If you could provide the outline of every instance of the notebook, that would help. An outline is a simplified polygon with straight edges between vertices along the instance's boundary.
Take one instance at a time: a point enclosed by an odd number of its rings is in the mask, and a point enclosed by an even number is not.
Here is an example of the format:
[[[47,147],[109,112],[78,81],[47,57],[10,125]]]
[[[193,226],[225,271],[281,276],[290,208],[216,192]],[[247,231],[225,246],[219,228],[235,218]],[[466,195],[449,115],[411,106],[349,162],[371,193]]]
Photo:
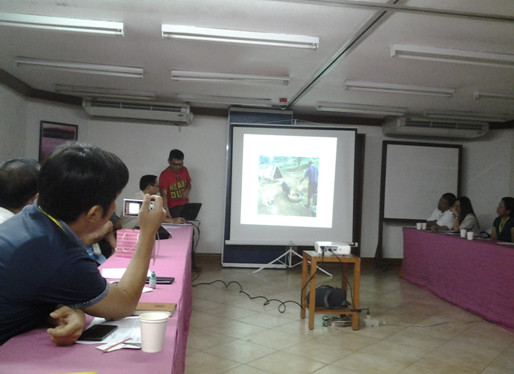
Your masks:
[[[183,217],[186,221],[191,221],[196,219],[200,209],[202,205],[201,203],[187,203],[182,206],[182,210],[179,217]]]

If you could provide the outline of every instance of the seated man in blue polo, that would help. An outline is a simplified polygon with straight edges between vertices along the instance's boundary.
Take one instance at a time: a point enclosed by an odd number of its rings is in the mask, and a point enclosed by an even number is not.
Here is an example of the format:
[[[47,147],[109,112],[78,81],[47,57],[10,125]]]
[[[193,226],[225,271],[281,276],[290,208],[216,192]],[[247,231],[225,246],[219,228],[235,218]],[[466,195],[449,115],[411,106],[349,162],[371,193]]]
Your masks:
[[[115,200],[128,181],[128,169],[116,155],[88,145],[73,144],[60,147],[42,164],[38,181],[40,198],[32,205],[0,225],[0,307],[0,346],[13,336],[49,324],[54,327],[48,329],[51,340],[58,345],[72,344],[81,335],[85,320],[84,313],[109,319],[119,319],[132,314],[141,294],[145,281],[156,232],[165,216],[161,197],[145,195],[139,222],[141,230],[136,251],[118,285],[109,284],[101,275],[94,260],[89,257],[80,238],[97,230],[105,224],[115,209]],[[155,209],[149,210],[150,199],[155,199]]]

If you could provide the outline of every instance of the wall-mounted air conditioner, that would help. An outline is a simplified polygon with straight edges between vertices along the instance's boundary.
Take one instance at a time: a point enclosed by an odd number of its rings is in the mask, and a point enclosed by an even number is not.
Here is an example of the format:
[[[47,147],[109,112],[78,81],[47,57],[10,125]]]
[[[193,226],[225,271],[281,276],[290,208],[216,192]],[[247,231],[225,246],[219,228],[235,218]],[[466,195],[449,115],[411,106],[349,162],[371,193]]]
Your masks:
[[[451,120],[430,120],[423,118],[410,118],[400,117],[388,120],[382,126],[384,135],[401,137],[402,136],[408,137],[411,136],[434,137],[455,138],[476,138],[485,135],[489,129],[488,123],[482,122],[475,122]]]
[[[148,102],[120,101],[96,98],[83,100],[83,109],[92,116],[131,119],[135,120],[164,122],[169,124],[186,125],[191,123],[193,115],[190,111],[189,105],[183,104]]]

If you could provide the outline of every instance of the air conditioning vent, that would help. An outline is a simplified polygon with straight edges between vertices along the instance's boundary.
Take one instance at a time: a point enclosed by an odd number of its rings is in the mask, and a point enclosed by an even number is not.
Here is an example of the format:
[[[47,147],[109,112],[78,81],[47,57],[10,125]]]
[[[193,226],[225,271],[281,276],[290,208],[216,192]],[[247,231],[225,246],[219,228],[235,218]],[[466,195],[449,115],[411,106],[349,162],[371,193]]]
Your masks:
[[[401,117],[386,121],[383,125],[383,134],[390,136],[410,136],[433,137],[456,138],[476,138],[485,135],[489,129],[489,124],[482,122],[475,122],[475,123],[452,120],[445,121],[441,120],[434,121],[421,118],[409,118]]]
[[[83,108],[88,114],[92,116],[141,120],[164,122],[172,124],[186,125],[190,124],[193,116],[188,105],[184,104],[145,102],[120,101],[101,99],[83,99]]]

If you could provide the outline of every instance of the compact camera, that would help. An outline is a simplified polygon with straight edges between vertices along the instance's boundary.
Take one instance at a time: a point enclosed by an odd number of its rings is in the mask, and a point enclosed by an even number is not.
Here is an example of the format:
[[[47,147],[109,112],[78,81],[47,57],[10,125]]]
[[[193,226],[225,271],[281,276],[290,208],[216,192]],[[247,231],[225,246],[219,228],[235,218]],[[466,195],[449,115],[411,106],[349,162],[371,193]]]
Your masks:
[[[126,216],[138,216],[142,206],[143,202],[143,200],[135,199],[124,199],[123,211],[123,215]],[[154,200],[150,201],[149,210],[152,210],[154,207]]]

